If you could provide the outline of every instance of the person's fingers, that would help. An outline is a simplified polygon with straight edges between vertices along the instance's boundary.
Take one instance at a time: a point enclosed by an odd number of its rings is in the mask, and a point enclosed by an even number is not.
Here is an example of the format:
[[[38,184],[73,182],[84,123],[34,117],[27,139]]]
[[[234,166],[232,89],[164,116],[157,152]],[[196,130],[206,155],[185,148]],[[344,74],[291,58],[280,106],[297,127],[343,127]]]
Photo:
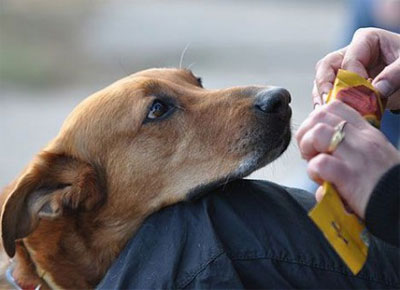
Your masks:
[[[330,148],[334,134],[339,130],[336,126],[344,121],[334,115],[328,123],[321,122],[316,124],[305,133],[302,138],[298,140],[299,148],[302,158],[309,160],[313,158],[318,154],[323,153],[329,153],[346,162],[352,159],[355,151],[359,145],[359,132],[360,130],[347,122],[341,129],[345,137],[342,141],[338,143],[332,152],[332,148]]]
[[[374,79],[373,84],[376,89],[380,92],[383,97],[388,97],[392,98],[394,93],[400,89],[400,58],[389,65],[385,67],[381,73]]]
[[[333,127],[337,125],[342,119],[337,116],[334,114],[327,112],[326,107],[326,106],[330,106],[328,105],[323,105],[320,109],[312,111],[310,114],[297,131],[295,137],[299,145],[306,132],[307,132],[318,123],[322,122],[329,125]]]
[[[354,35],[351,43],[348,47],[342,63],[342,68],[356,73],[360,75],[365,78],[368,78],[369,76],[367,68],[373,66],[377,60],[379,56],[379,36],[377,34],[375,29],[367,28],[363,28],[357,30]]]
[[[328,104],[326,108],[327,112],[337,116],[340,119],[346,120],[347,122],[360,129],[364,128],[368,124],[362,116],[356,110],[344,103],[338,100],[334,100]]]
[[[334,156],[325,153],[321,153],[316,156],[309,161],[307,169],[308,174],[310,178],[319,184],[322,184],[323,181],[327,181],[332,183],[338,188],[347,182],[351,182],[351,176],[349,168],[346,166],[345,162],[338,158]]]
[[[312,94],[313,108],[315,109],[322,105],[323,104],[323,100],[318,91],[318,90],[315,80],[313,84]]]
[[[315,196],[315,197],[318,203],[319,202],[322,200],[322,199],[324,195],[323,192],[323,187],[321,186],[320,185],[316,191]]]
[[[316,153],[322,152],[326,152],[333,133],[334,127],[344,120],[348,123],[346,126],[353,126],[354,130],[360,130],[366,128],[368,124],[359,113],[349,106],[340,101],[336,100],[323,106],[319,109],[312,112],[306,120],[302,123],[295,136],[303,158],[308,160],[316,155]],[[325,126],[331,126],[330,130]]]
[[[299,146],[301,154],[304,159],[308,160],[312,158],[319,153],[323,152],[327,153],[333,135],[335,131],[333,127],[324,123],[317,123],[311,130],[307,131],[301,140]]]
[[[327,55],[318,62],[316,66],[316,71],[315,82],[317,91],[320,98],[324,94],[328,94],[331,89],[332,89],[333,85],[338,69],[341,68],[342,63],[344,56],[346,52],[346,48],[341,48],[343,49],[338,50]]]

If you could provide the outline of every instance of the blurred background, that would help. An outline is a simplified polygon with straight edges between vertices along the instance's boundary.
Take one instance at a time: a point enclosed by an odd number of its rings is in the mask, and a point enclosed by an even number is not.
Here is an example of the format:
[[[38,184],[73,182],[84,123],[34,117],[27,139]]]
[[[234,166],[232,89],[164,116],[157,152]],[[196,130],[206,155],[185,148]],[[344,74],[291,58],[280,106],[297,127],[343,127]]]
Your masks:
[[[384,5],[375,5],[373,0],[352,1],[338,0],[325,1],[305,0],[188,1],[183,0],[111,1],[49,1],[0,0],[0,187],[6,185],[57,132],[68,113],[84,98],[116,80],[134,72],[151,67],[178,67],[182,51],[188,46],[183,63],[186,67],[190,66],[195,74],[202,77],[204,86],[208,88],[219,88],[240,85],[259,84],[278,85],[286,88],[292,93],[293,125],[294,131],[312,109],[310,97],[315,63],[327,53],[348,43],[356,26],[391,25],[396,29],[400,17],[380,17],[386,13],[393,14],[393,5],[386,11],[380,11]],[[287,152],[279,159],[265,168],[253,173],[252,178],[271,180],[289,186],[303,187],[307,180],[305,173],[305,164],[301,161],[297,147],[292,143]],[[398,0],[379,0],[380,3],[399,2]],[[364,19],[368,24],[356,22]]]

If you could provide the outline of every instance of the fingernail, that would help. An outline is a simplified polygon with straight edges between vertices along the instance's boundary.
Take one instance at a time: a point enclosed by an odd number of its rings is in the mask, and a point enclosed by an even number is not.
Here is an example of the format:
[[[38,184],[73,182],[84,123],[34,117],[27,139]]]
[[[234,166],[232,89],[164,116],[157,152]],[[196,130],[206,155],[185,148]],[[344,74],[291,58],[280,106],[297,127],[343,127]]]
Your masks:
[[[375,87],[382,95],[383,96],[387,97],[391,95],[394,91],[394,87],[386,80],[380,80],[374,85]]]
[[[323,93],[322,95],[322,99],[325,104],[327,101],[328,94],[327,93]]]
[[[317,103],[315,103],[313,108],[314,110],[320,108],[321,104]]]

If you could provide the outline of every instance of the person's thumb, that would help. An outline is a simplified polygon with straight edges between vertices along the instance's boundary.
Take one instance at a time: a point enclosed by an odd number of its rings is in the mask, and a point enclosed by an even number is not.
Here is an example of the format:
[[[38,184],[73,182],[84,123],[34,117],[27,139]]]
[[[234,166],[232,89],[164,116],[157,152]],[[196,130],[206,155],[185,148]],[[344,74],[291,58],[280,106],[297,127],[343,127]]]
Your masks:
[[[396,61],[385,67],[383,71],[374,79],[372,85],[381,93],[383,97],[388,97],[392,98],[394,93],[398,94],[400,87],[400,57]]]

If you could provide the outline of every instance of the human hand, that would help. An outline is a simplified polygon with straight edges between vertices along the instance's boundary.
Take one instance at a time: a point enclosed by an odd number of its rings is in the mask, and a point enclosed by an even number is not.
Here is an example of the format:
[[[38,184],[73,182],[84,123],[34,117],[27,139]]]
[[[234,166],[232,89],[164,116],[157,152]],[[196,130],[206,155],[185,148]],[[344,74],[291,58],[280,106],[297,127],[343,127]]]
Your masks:
[[[386,171],[395,165],[400,163],[400,155],[380,131],[372,126],[355,110],[340,101],[334,101],[322,106],[318,109],[313,111],[302,124],[297,132],[296,137],[302,157],[308,161],[308,173],[313,180],[320,184],[324,181],[331,182],[339,192],[341,196],[355,213],[364,219],[367,204],[375,186]],[[328,150],[334,131],[334,127],[344,120],[347,122],[344,128],[345,137],[333,153],[329,154]],[[322,187],[318,188],[316,195],[318,201],[322,200]]]
[[[369,78],[373,79],[372,84],[381,94],[383,98],[388,98],[387,109],[394,110],[400,109],[400,34],[394,33],[380,29],[374,28],[364,28],[357,30],[350,45],[337,51],[330,53],[318,62],[316,66],[316,75],[312,94],[314,106],[321,105],[326,101],[324,98],[332,88],[337,72],[340,68],[354,72],[365,78]]]

